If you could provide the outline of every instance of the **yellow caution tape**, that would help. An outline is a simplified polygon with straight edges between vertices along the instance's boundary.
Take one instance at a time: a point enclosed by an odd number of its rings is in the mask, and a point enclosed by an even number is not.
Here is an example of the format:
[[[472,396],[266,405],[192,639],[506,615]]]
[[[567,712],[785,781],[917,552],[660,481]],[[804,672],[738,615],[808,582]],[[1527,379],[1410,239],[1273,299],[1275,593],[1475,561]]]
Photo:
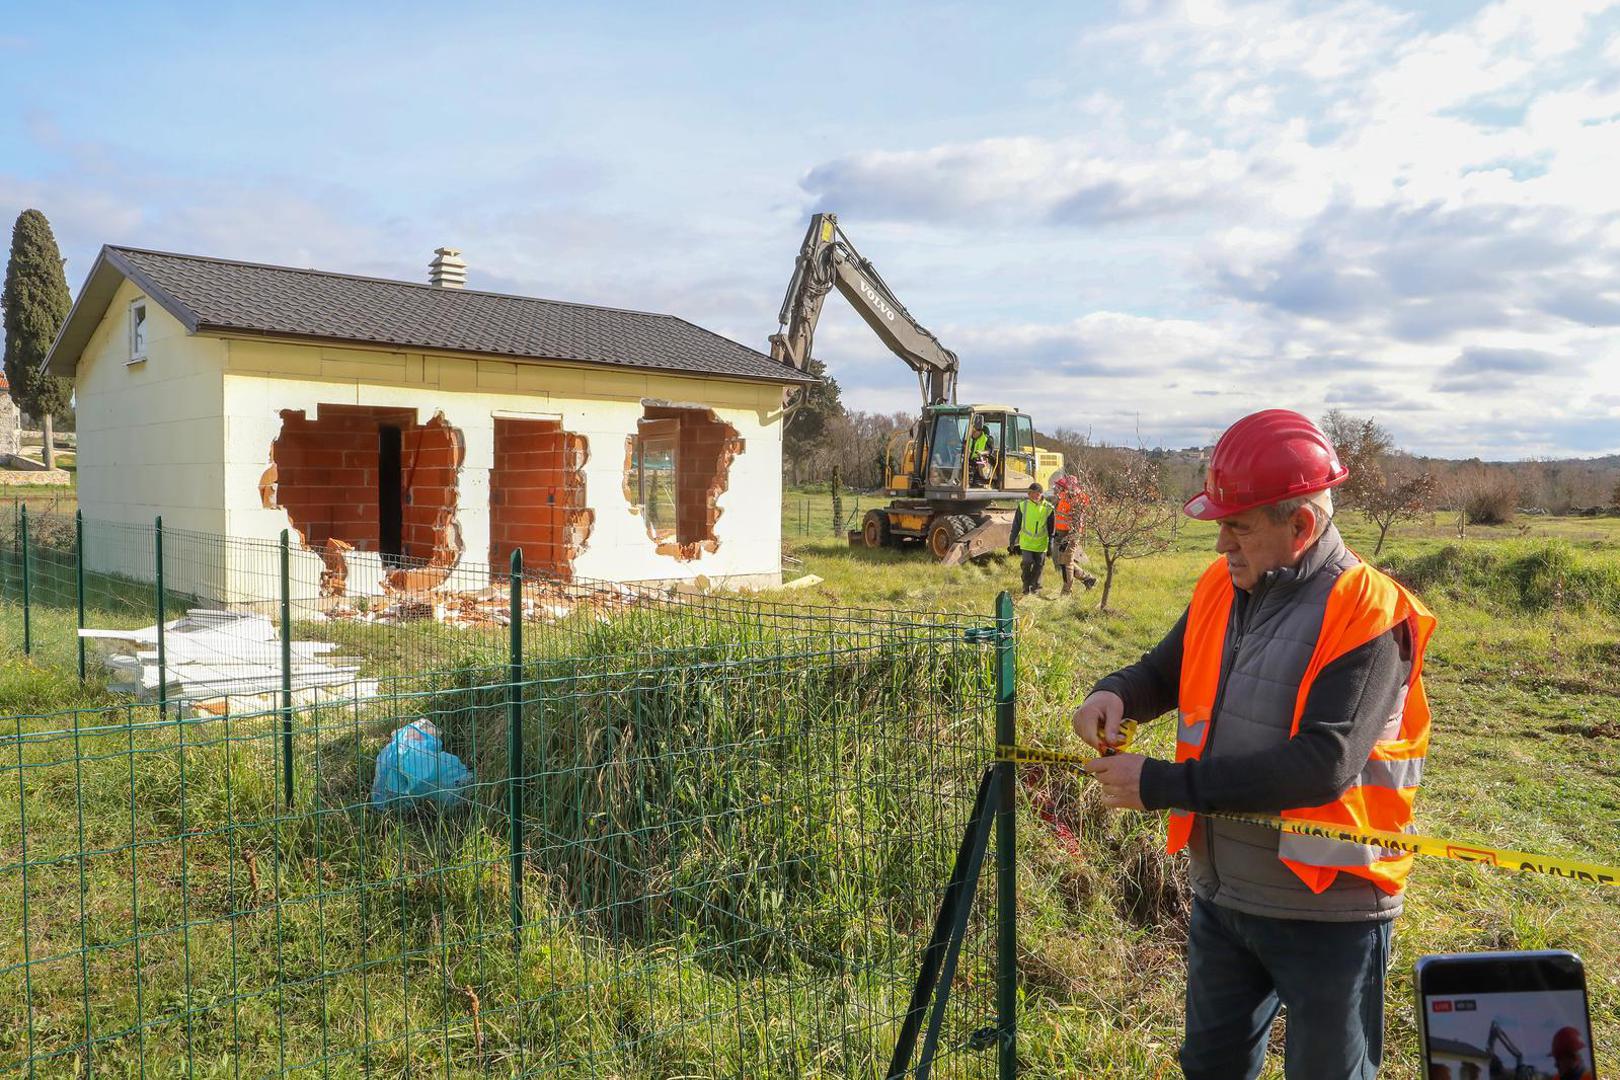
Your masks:
[[[1208,811],[1200,816],[1264,825],[1289,833],[1381,847],[1406,853],[1492,866],[1501,869],[1540,874],[1603,885],[1620,885],[1620,868],[1516,850],[1460,843],[1441,837],[1346,827],[1337,824],[1256,814]],[[996,760],[1018,764],[1079,766],[1092,759],[1088,755],[1026,747],[1002,745],[998,746]]]

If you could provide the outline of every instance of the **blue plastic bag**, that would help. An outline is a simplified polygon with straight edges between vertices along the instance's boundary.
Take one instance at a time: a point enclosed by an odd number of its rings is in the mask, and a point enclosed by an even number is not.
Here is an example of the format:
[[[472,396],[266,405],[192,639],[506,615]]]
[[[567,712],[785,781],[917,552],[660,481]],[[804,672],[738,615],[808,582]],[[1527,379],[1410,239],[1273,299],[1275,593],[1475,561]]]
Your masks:
[[[444,751],[437,727],[430,720],[422,719],[395,731],[377,759],[371,796],[373,806],[380,809],[398,809],[413,805],[425,799],[447,808],[460,805],[463,801],[462,789],[472,783],[472,774],[455,754]]]

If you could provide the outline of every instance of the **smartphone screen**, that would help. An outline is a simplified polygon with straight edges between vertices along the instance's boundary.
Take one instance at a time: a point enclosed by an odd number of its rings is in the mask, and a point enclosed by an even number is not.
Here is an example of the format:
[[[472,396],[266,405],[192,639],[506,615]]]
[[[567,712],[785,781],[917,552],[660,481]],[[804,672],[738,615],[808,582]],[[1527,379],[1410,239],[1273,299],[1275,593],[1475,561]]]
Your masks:
[[[1416,968],[1426,1080],[1596,1080],[1584,975],[1580,959],[1570,952],[1493,953],[1422,957]]]

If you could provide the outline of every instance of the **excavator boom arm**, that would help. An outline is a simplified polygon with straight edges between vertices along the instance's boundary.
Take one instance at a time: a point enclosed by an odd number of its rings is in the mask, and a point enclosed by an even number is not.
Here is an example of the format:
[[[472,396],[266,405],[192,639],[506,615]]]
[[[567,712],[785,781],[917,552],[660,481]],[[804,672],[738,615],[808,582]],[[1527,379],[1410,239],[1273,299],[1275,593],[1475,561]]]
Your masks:
[[[838,226],[835,214],[815,214],[802,246],[779,315],[780,331],[770,339],[772,358],[804,371],[810,361],[814,334],[826,294],[835,287],[892,352],[918,373],[926,404],[955,403],[958,357],[912,317],[869,262],[861,257]]]

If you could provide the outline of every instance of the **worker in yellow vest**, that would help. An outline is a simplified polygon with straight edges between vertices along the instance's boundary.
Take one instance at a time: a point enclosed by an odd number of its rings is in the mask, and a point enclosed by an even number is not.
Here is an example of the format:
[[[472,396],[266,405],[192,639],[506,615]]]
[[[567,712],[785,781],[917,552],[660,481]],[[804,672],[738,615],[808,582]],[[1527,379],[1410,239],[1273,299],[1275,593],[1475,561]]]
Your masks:
[[[1015,511],[1009,545],[1009,552],[1021,552],[1022,595],[1037,594],[1041,587],[1041,579],[1054,528],[1054,508],[1045,501],[1043,487],[1038,482],[1029,484],[1026,500],[1021,501]]]
[[[1285,410],[1267,410],[1241,419],[1223,434],[1212,454],[1204,489],[1184,506],[1187,515],[1218,523],[1217,560],[1200,576],[1187,609],[1167,636],[1137,663],[1103,678],[1074,713],[1075,732],[1098,749],[1117,745],[1125,719],[1145,721],[1174,708],[1179,714],[1175,762],[1122,753],[1088,762],[1106,806],[1168,811],[1169,852],[1187,849],[1194,896],[1187,948],[1187,1012],[1179,1063],[1187,1080],[1253,1080],[1263,1068],[1269,1030],[1282,1005],[1288,1010],[1284,1071],[1289,1080],[1375,1077],[1383,1049],[1383,998],[1393,919],[1400,914],[1412,857],[1399,851],[1319,837],[1285,835],[1264,826],[1205,817],[1203,811],[1255,812],[1395,832],[1410,830],[1429,740],[1429,711],[1422,675],[1424,650],[1437,624],[1410,592],[1350,552],[1333,526],[1331,490],[1349,476],[1329,441],[1307,417]]]
[[[969,440],[969,466],[970,486],[977,487],[991,486],[995,476],[996,443],[987,430],[983,416],[975,416]]]
[[[1053,543],[1054,561],[1062,573],[1062,595],[1071,594],[1074,580],[1078,577],[1087,589],[1095,585],[1097,578],[1084,568],[1085,556],[1079,543],[1084,513],[1089,504],[1089,498],[1081,486],[1078,478],[1070,474],[1062,474],[1053,481],[1055,501]]]

